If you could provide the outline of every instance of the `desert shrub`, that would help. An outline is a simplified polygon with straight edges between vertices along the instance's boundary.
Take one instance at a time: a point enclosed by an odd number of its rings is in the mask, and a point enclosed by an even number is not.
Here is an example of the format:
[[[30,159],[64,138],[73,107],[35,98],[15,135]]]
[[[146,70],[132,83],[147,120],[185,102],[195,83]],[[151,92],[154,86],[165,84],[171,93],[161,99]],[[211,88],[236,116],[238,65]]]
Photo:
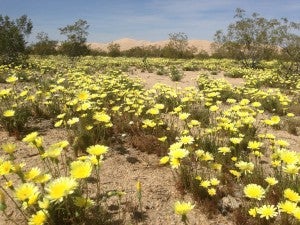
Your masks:
[[[175,66],[172,66],[168,69],[170,70],[169,75],[172,81],[179,81],[183,78],[184,74],[184,73]]]

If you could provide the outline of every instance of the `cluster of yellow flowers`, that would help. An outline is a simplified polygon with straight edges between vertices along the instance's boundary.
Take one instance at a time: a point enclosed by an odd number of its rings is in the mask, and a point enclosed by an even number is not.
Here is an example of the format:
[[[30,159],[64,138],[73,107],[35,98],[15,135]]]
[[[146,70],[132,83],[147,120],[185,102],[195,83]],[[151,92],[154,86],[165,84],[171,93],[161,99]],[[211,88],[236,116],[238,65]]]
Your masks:
[[[293,183],[298,181],[300,165],[300,154],[288,148],[290,144],[265,130],[280,129],[285,118],[296,116],[289,112],[292,97],[284,94],[284,90],[271,88],[260,89],[261,84],[273,87],[281,87],[292,84],[290,80],[284,80],[271,67],[275,65],[265,62],[267,70],[240,69],[232,60],[178,60],[174,62],[164,59],[149,59],[149,63],[155,67],[164,67],[173,63],[184,68],[201,68],[211,71],[225,71],[234,76],[242,76],[245,80],[245,85],[236,88],[225,80],[212,79],[208,74],[201,74],[198,78],[197,87],[173,88],[163,84],[157,84],[147,91],[138,80],[132,79],[118,69],[126,70],[131,67],[142,68],[142,62],[138,59],[118,58],[120,59],[84,57],[75,62],[69,63],[66,58],[51,57],[47,59],[31,58],[32,69],[0,67],[0,74],[5,74],[3,82],[7,82],[7,87],[0,90],[0,124],[11,133],[17,135],[25,127],[29,117],[36,118],[43,116],[55,118],[54,127],[67,129],[70,142],[62,141],[45,147],[41,136],[36,131],[28,135],[22,140],[37,149],[45,166],[46,171],[36,166],[25,170],[24,166],[13,159],[17,146],[13,143],[3,143],[2,148],[10,159],[0,159],[0,175],[6,177],[11,174],[17,175],[22,183],[16,184],[7,178],[6,185],[13,193],[24,209],[35,208],[29,220],[31,224],[41,224],[51,216],[49,208],[64,201],[67,196],[72,196],[74,205],[78,207],[93,205],[93,200],[78,194],[84,180],[92,175],[94,171],[97,175],[104,155],[108,152],[108,147],[103,144],[112,137],[113,132],[130,132],[154,135],[168,151],[160,160],[160,164],[168,164],[181,176],[190,176],[199,189],[207,192],[210,198],[217,198],[220,185],[226,185],[226,179],[239,182],[244,188],[245,197],[263,202],[260,207],[250,207],[249,214],[255,218],[257,214],[264,219],[276,218],[281,212],[293,216],[293,219],[299,219],[297,193],[291,198],[294,188]],[[62,174],[58,162],[69,146],[74,150],[88,153],[73,160],[68,166],[68,173]],[[186,215],[194,206],[190,204],[177,202],[174,209],[177,214]],[[268,200],[268,194],[274,184],[283,192],[277,193],[279,202],[275,203]],[[22,75],[32,82],[26,86],[17,85],[23,81]],[[261,185],[255,184],[250,180],[262,179]]]
[[[56,207],[65,204],[69,204],[69,207],[79,207],[73,209],[78,213],[92,206],[94,202],[88,195],[82,187],[86,181],[85,179],[92,176],[93,169],[98,171],[104,156],[108,151],[108,147],[103,145],[97,145],[91,146],[87,149],[88,155],[79,157],[68,165],[62,164],[64,155],[69,144],[66,140],[53,144],[49,147],[45,149],[42,138],[36,131],[25,136],[22,141],[38,150],[42,164],[40,163],[44,168],[37,166],[30,169],[25,169],[25,163],[17,163],[14,156],[17,150],[16,144],[10,143],[5,143],[1,146],[3,151],[8,155],[8,159],[0,158],[0,174],[6,182],[6,187],[1,185],[1,191],[11,195],[11,199],[15,199],[15,205],[21,205],[24,217],[28,220],[28,224],[33,225],[41,225],[46,223],[52,217]],[[14,176],[18,176],[21,182],[12,181]],[[64,168],[65,173],[60,170],[59,167]],[[0,204],[6,205],[4,199]],[[43,172],[44,170],[49,172]]]

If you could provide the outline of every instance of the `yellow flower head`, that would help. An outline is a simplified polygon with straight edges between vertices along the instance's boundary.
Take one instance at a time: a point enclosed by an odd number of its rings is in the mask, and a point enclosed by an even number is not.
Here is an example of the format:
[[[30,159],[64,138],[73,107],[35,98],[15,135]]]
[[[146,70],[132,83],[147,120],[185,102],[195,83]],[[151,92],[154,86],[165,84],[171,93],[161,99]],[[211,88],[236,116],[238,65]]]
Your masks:
[[[179,119],[181,120],[185,120],[191,115],[188,113],[179,113]]]
[[[36,167],[33,168],[32,168],[27,172],[25,174],[25,180],[27,181],[31,181],[33,180],[41,174],[41,172],[40,168]]]
[[[97,156],[102,155],[108,152],[108,147],[103,145],[94,145],[89,147],[88,146],[87,151],[89,154]]]
[[[18,76],[17,78],[14,74],[13,76],[8,77],[6,80],[7,83],[13,83],[17,81],[18,80]]]
[[[188,135],[189,136],[183,136],[180,138],[180,142],[183,144],[192,144],[194,142],[194,138],[192,136]]]
[[[13,117],[15,115],[15,111],[13,110],[7,110],[3,112],[3,116],[6,117]]]
[[[189,202],[184,202],[176,201],[174,205],[174,209],[175,213],[182,216],[185,215],[191,211],[194,207],[194,205],[193,205]]]
[[[284,198],[285,198],[293,202],[299,202],[300,200],[300,195],[296,192],[289,188],[288,188],[284,190]]]
[[[235,166],[240,169],[240,170],[246,174],[248,173],[252,173],[252,172],[254,169],[254,164],[251,162],[240,161],[236,163],[235,162]]]
[[[181,148],[179,148],[177,149],[172,150],[169,152],[169,156],[172,158],[181,159],[186,157],[189,153],[189,151],[185,149]]]
[[[248,184],[248,185],[244,187],[244,192],[245,196],[249,198],[253,198],[258,200],[262,200],[260,199],[264,198],[265,190],[260,185],[254,184]]]
[[[278,209],[279,207],[280,212],[284,212],[288,214],[293,214],[293,213],[297,206],[297,203],[287,200],[284,202],[280,202],[278,205]]]
[[[96,112],[93,117],[93,119],[94,119],[99,122],[108,123],[110,122],[111,118],[111,117],[104,112]]]
[[[160,159],[160,164],[163,165],[169,162],[169,156],[165,156]]]
[[[252,150],[257,150],[261,148],[263,144],[263,143],[256,141],[249,141],[248,144],[248,148]]]
[[[258,208],[257,211],[258,214],[260,214],[260,218],[264,218],[268,220],[271,218],[276,217],[278,214],[276,207],[273,205],[263,205],[263,206]]]
[[[6,175],[13,171],[15,169],[11,161],[5,161],[1,163],[0,166],[0,176],[2,175]]]
[[[207,191],[210,196],[215,196],[216,194],[216,189],[214,188],[209,188]]]
[[[15,193],[17,200],[22,201],[24,201],[29,200],[35,196],[37,196],[39,193],[38,187],[36,186],[32,183],[24,183],[20,185],[15,189]]]
[[[71,169],[70,173],[72,178],[79,179],[86,178],[90,176],[92,171],[92,164],[89,162],[77,161],[75,161],[71,163]]]
[[[268,184],[272,186],[278,183],[278,179],[277,181],[276,178],[272,177],[269,177],[265,178],[265,180]]]
[[[224,155],[227,153],[231,152],[230,148],[228,147],[219,147],[218,150],[218,152],[223,154]]]
[[[89,99],[90,95],[88,91],[82,91],[78,93],[77,97],[80,101],[84,101]]]
[[[22,140],[24,142],[29,143],[33,143],[37,137],[38,136],[38,132],[33,132],[25,136]]]
[[[35,214],[34,214],[29,218],[28,225],[42,225],[46,223],[47,221],[47,216],[44,210],[40,210]]]
[[[2,146],[1,146],[4,152],[9,153],[7,154],[12,154],[16,149],[16,144],[12,143],[4,143],[6,144],[2,144]]]
[[[51,201],[62,201],[64,196],[65,197],[73,193],[76,188],[77,188],[78,184],[74,178],[66,177],[61,177],[54,180],[46,186],[45,191],[46,189],[47,195],[46,197]]]

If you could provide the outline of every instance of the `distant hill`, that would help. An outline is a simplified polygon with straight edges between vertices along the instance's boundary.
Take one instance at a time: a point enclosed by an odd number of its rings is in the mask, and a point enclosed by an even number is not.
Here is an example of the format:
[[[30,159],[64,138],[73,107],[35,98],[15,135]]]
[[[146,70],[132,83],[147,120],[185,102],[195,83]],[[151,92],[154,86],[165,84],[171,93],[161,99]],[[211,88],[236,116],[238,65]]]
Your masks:
[[[144,40],[138,40],[127,38],[123,38],[118,40],[113,41],[113,43],[116,43],[120,45],[120,50],[122,51],[130,49],[136,47],[151,46],[149,45],[162,47],[165,46],[169,41],[167,40],[152,42]],[[189,40],[189,46],[194,46],[199,50],[197,51],[203,50],[208,51],[206,52],[211,53],[211,41],[203,40]],[[110,42],[108,43],[88,43],[92,49],[97,49],[106,51],[108,46]]]

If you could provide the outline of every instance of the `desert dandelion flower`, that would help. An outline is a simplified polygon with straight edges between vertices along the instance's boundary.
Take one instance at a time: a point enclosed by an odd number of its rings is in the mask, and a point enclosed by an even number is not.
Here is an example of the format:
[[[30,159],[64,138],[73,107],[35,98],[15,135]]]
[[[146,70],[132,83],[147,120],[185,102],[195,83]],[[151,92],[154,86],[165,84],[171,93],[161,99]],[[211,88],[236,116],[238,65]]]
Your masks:
[[[178,201],[176,202],[175,202],[174,206],[174,210],[176,214],[184,216],[185,215],[191,211],[194,207],[194,205],[193,205],[189,202],[182,202]]]
[[[13,110],[7,110],[3,112],[3,116],[6,117],[13,117],[15,115],[15,111]]]
[[[47,222],[47,217],[46,213],[42,210],[39,211],[35,214],[32,215],[28,222],[28,225],[41,225],[45,224],[46,220]]]
[[[244,194],[247,195],[245,196],[249,198],[253,198],[259,200],[260,200],[264,197],[265,191],[260,185],[254,184],[248,184],[248,185],[244,187]]]
[[[6,144],[2,144],[2,146],[1,146],[4,152],[9,153],[7,154],[12,154],[16,149],[16,144],[12,143],[4,143]]]
[[[66,177],[61,177],[54,180],[50,183],[48,185],[45,189],[47,192],[47,198],[51,201],[62,201],[63,197],[64,197],[73,193],[76,188],[77,188],[78,184],[74,178]]]
[[[278,213],[276,210],[276,207],[273,205],[263,205],[263,206],[257,209],[257,213],[260,214],[260,218],[264,218],[268,220],[271,218],[276,217]]]
[[[87,148],[87,152],[92,155],[96,155],[97,156],[102,155],[106,153],[107,153],[108,149],[108,147],[103,145],[94,145],[92,146],[91,146]]]
[[[79,179],[86,178],[90,176],[92,171],[92,164],[89,162],[77,161],[75,161],[71,163],[71,169],[70,173],[72,178]]]
[[[21,201],[25,201],[33,198],[33,196],[37,196],[39,192],[38,189],[39,188],[32,183],[24,183],[22,184],[16,188],[15,193],[17,200]]]

